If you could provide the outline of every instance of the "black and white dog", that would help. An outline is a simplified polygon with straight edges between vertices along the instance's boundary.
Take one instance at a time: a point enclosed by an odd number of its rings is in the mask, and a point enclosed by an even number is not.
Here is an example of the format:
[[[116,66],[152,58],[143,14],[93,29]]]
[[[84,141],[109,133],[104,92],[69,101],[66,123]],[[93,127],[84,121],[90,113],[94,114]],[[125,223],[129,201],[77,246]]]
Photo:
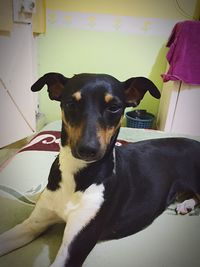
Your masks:
[[[32,91],[39,91],[47,84],[50,99],[60,101],[62,116],[61,146],[59,155],[53,163],[50,172],[47,186],[40,196],[34,210],[28,219],[0,236],[0,256],[31,242],[51,225],[62,221],[66,222],[62,243],[52,267],[80,267],[96,243],[103,240],[118,239],[136,233],[152,223],[180,193],[187,191],[197,196],[200,192],[200,145],[197,141],[181,138],[168,138],[143,141],[114,148],[125,108],[129,106],[137,106],[147,90],[156,98],[160,98],[160,93],[154,84],[146,78],[142,77],[131,78],[124,82],[119,81],[110,75],[102,74],[80,74],[68,79],[59,73],[48,73],[39,79],[32,87]],[[197,198],[185,202],[178,208],[178,212],[184,213],[193,208],[197,203]]]

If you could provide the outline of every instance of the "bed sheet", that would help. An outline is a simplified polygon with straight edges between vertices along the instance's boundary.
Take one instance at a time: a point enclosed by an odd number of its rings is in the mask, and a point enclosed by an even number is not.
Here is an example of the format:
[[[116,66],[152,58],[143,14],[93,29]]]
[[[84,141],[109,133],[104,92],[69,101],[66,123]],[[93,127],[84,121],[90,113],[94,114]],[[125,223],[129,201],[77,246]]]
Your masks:
[[[12,227],[27,218],[33,209],[38,195],[45,187],[47,183],[50,167],[52,163],[58,154],[60,142],[60,137],[61,121],[57,121],[47,125],[22,149],[12,158],[7,163],[0,167],[0,233]],[[57,225],[52,227],[42,236],[30,244],[7,255],[0,258],[0,266],[5,267],[10,266],[12,262],[15,262],[15,266],[26,266],[43,267],[48,266],[55,256],[61,241],[62,233],[64,225]],[[128,142],[135,142],[148,139],[155,138],[169,137],[178,135],[168,134],[160,131],[141,129],[137,129],[122,127],[119,134],[117,145],[123,145],[123,141]],[[165,214],[170,215],[175,215],[173,204],[166,210]],[[189,215],[192,216],[200,214],[199,209],[197,209]],[[89,264],[83,266],[93,266]],[[200,140],[197,136],[195,139]]]

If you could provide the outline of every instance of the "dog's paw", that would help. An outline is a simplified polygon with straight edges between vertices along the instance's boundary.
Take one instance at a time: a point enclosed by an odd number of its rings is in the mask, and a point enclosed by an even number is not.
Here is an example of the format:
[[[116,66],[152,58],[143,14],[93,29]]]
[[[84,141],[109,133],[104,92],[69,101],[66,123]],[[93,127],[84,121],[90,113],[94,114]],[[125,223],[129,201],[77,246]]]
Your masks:
[[[177,204],[176,211],[177,215],[178,214],[184,215],[192,211],[194,208],[196,204],[195,200],[193,199],[187,199],[189,200],[185,200],[184,202]]]

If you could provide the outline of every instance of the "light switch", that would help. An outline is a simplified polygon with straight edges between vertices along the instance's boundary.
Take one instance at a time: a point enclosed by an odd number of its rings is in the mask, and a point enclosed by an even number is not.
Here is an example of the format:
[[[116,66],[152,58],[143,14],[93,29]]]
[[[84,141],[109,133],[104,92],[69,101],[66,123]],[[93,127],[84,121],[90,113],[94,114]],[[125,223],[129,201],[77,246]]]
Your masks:
[[[35,0],[13,0],[13,21],[16,22],[27,23],[31,23],[32,21],[32,14],[36,12],[36,4]]]
[[[26,13],[35,13],[35,1],[31,0],[22,0],[21,3],[21,12]]]

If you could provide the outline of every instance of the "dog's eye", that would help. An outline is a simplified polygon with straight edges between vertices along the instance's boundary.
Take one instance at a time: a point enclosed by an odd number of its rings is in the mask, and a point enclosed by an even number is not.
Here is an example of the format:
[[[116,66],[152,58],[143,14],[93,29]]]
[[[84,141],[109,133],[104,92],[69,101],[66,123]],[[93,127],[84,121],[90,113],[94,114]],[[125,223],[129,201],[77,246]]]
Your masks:
[[[70,101],[66,103],[66,108],[70,110],[73,110],[75,108],[75,104],[74,101]]]
[[[118,105],[114,104],[112,105],[108,107],[107,106],[107,111],[111,112],[112,113],[116,113],[121,110],[121,107]]]

